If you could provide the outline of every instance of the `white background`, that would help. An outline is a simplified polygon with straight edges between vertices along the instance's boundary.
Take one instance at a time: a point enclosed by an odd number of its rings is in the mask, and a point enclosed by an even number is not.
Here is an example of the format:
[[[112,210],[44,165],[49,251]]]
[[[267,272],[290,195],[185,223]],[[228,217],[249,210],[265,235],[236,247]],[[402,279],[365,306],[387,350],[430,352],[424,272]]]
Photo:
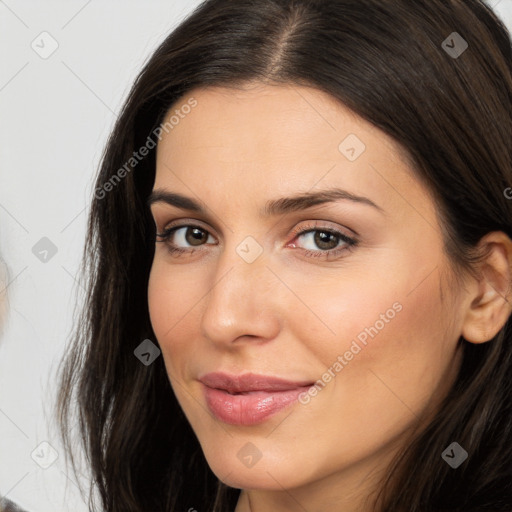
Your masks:
[[[74,477],[66,467],[52,418],[55,387],[55,371],[72,329],[73,305],[80,300],[80,286],[76,280],[85,234],[86,221],[93,190],[93,180],[109,131],[134,79],[145,60],[170,31],[198,4],[199,0],[136,1],[88,0],[46,1],[0,0],[0,252],[7,263],[8,309],[0,342],[0,492],[31,512],[81,512],[87,510],[78,493]],[[45,470],[30,457],[33,450],[45,440],[60,454],[55,463]],[[43,237],[48,237],[57,248],[57,253],[45,264],[32,253],[32,247]],[[33,40],[46,49],[51,48],[51,39],[41,43],[38,37],[45,30],[60,45],[50,57],[43,59],[30,47]],[[512,31],[512,0],[489,0]],[[41,461],[48,457],[48,451],[39,448],[33,457]]]

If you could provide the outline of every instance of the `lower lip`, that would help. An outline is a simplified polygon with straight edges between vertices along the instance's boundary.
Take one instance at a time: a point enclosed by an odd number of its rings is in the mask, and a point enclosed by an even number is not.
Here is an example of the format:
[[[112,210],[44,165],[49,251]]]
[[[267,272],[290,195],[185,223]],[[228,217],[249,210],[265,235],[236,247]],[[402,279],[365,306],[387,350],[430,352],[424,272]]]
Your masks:
[[[299,395],[309,389],[309,386],[280,391],[255,391],[244,394],[231,394],[226,391],[208,387],[203,385],[207,404],[210,410],[215,416],[219,420],[229,424],[247,426],[261,423],[270,417],[298,400]]]

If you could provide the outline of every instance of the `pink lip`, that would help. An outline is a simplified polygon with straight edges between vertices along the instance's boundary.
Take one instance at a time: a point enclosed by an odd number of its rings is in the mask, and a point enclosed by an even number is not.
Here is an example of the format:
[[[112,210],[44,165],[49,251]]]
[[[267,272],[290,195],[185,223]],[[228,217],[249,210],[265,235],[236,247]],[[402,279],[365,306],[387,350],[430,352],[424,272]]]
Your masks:
[[[246,426],[260,423],[296,401],[301,393],[307,390],[314,383],[305,381],[299,382],[294,382],[273,377],[248,373],[241,375],[233,375],[218,372],[206,374],[198,380],[202,382],[207,404],[212,413],[220,420],[229,424]]]

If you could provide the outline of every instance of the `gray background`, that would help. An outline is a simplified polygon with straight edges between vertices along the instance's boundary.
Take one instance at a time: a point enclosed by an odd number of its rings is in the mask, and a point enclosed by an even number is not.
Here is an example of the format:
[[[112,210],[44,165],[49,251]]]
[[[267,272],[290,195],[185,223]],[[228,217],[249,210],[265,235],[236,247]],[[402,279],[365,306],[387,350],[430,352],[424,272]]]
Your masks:
[[[2,65],[0,71],[0,251],[7,264],[8,308],[0,343],[0,494],[6,494],[31,512],[87,511],[78,493],[75,479],[66,466],[52,417],[55,388],[55,369],[61,358],[71,331],[75,304],[80,304],[83,291],[77,277],[94,177],[109,131],[135,77],[145,60],[177,23],[199,4],[199,0],[143,1],[37,1],[0,0],[0,48]],[[490,0],[489,2],[512,30],[512,0]],[[53,255],[45,238],[50,240],[57,252]],[[47,469],[41,467],[52,462],[53,452],[59,456]],[[51,56],[46,55],[56,43],[58,47]],[[46,31],[51,36],[39,36]]]

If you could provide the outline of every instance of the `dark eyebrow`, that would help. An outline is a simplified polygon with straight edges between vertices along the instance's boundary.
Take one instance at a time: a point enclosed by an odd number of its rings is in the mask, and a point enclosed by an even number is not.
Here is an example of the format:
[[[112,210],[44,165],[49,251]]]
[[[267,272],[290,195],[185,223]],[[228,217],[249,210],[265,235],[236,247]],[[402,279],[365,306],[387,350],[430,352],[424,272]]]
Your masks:
[[[343,200],[348,200],[353,202],[370,206],[383,213],[383,209],[368,198],[356,195],[342,189],[335,188],[311,192],[307,192],[290,197],[269,200],[261,212],[261,216],[275,216],[291,212],[299,211],[310,208],[317,205]],[[150,195],[147,201],[148,207],[157,202],[163,202],[176,207],[207,215],[206,209],[198,202],[188,197],[161,189],[155,189]]]
[[[262,216],[275,216],[291,212],[303,210],[314,206],[341,200],[348,200],[353,202],[370,206],[384,213],[383,209],[368,198],[356,195],[340,188],[331,188],[329,189],[303,193],[291,197],[268,201],[265,206],[262,212]]]

